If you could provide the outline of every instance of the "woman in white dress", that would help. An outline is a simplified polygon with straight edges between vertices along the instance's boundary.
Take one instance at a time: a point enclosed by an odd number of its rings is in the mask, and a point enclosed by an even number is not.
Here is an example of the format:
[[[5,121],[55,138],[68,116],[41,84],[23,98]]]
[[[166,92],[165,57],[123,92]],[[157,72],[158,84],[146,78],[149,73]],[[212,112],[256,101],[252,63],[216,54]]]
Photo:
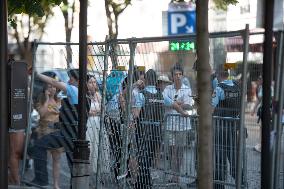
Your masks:
[[[106,131],[104,127],[103,130],[102,146],[101,157],[101,161],[97,162],[98,158],[99,140],[100,124],[101,102],[102,97],[101,97],[97,83],[95,78],[93,77],[89,77],[87,82],[88,92],[88,99],[89,97],[91,103],[90,108],[89,115],[87,123],[87,132],[86,136],[90,143],[91,154],[90,157],[91,169],[94,174],[98,173],[97,172],[97,166],[99,162],[100,164],[100,172],[103,173],[108,173],[109,171],[109,144]]]

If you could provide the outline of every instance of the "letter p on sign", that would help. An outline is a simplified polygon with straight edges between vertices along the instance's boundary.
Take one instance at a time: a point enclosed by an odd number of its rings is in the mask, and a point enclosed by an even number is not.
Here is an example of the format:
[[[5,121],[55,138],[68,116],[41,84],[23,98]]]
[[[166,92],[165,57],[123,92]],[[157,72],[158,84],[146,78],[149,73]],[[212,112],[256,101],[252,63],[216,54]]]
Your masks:
[[[178,28],[183,27],[187,24],[187,20],[185,15],[180,13],[174,13],[176,14],[171,14],[170,18],[171,20],[171,33],[174,34],[178,34]]]

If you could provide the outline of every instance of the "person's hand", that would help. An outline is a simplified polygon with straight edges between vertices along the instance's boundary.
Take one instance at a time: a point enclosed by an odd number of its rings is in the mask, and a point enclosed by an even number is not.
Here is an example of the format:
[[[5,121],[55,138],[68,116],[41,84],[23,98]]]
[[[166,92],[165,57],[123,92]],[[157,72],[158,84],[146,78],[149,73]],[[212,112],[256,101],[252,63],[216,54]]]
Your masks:
[[[144,82],[142,80],[138,80],[135,84],[141,91],[144,87]]]
[[[123,95],[121,93],[119,96],[120,108],[121,106],[122,110],[125,110],[126,108],[126,101]]]
[[[48,101],[49,98],[50,93],[51,94],[47,89],[45,92],[45,96]]]
[[[90,116],[97,116],[98,115],[98,111],[94,110],[90,110],[89,115]]]
[[[184,111],[180,114],[182,114],[182,116],[189,116],[189,113],[186,111]]]
[[[176,101],[176,103],[180,106],[182,106],[184,103],[181,101]]]

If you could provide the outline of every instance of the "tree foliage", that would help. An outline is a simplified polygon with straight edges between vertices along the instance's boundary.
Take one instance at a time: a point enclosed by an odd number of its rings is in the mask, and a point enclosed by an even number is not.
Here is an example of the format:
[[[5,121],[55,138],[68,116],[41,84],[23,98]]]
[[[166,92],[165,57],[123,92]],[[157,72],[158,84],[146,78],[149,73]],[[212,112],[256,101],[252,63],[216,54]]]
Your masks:
[[[228,5],[232,4],[233,5],[237,4],[238,2],[238,0],[214,0],[214,5],[215,3],[216,8],[224,10],[227,10]]]
[[[53,14],[52,8],[60,4],[62,0],[31,0],[33,1],[27,0],[8,0],[8,20],[11,27],[9,30],[9,34],[12,38],[16,40],[17,48],[20,58],[25,60],[31,66],[32,54],[31,49],[31,45],[30,41],[34,39],[41,39],[42,35],[43,35],[45,26],[49,17],[51,17]],[[31,35],[33,37],[31,40]]]
[[[23,14],[21,13],[27,14],[31,16],[43,17],[45,15],[46,9],[60,4],[62,0],[31,0],[33,1],[27,0],[8,0],[8,18],[10,22],[13,22],[13,15],[18,14]]]
[[[233,5],[237,4],[238,2],[238,0],[213,0],[214,3],[217,9],[226,10],[227,10],[228,5],[232,4]],[[171,0],[172,4],[174,2],[178,3],[185,2],[195,2],[198,0]]]

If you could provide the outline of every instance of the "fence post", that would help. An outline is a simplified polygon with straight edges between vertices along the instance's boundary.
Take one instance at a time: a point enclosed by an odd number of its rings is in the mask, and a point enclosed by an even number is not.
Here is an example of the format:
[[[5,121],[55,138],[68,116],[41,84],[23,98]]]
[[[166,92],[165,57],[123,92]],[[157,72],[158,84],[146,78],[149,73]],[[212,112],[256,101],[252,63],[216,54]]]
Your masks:
[[[94,163],[97,163],[97,173],[96,184],[96,188],[99,188],[100,173],[101,167],[101,162],[102,164],[104,163],[99,161],[101,161],[101,157],[103,145],[102,142],[103,142],[102,138],[103,139],[105,125],[104,124],[104,120],[106,108],[105,106],[106,102],[106,83],[108,67],[109,46],[109,42],[108,39],[106,39],[105,48],[104,62],[103,79],[102,99],[101,104],[101,109],[100,124],[99,137],[98,156],[97,162]]]
[[[132,93],[133,77],[134,61],[135,49],[135,45],[132,40],[129,42],[130,52],[130,57],[128,73],[127,79],[128,81],[127,93],[127,97],[126,101],[127,103],[126,116],[125,124],[122,127],[122,136],[123,140],[122,145],[122,157],[121,162],[122,168],[121,166],[120,176],[122,180],[121,182],[122,188],[126,188],[126,176],[128,171],[127,168],[128,152],[129,136],[130,132],[129,131],[129,127],[131,120],[131,109],[132,103],[131,105],[132,97]]]
[[[246,100],[247,84],[247,58],[248,54],[249,34],[249,26],[247,23],[243,34],[243,61],[242,80],[241,103],[240,122],[240,126],[238,142],[237,171],[237,177],[236,188],[239,189],[241,188],[242,184],[243,163],[244,149],[245,142],[244,133],[245,113]]]
[[[26,131],[25,143],[24,146],[23,163],[21,175],[21,179],[25,178],[24,177],[26,164],[27,154],[27,150],[30,137],[29,138],[29,133],[31,130],[31,117],[32,109],[33,97],[32,99],[34,84],[34,78],[35,66],[36,58],[35,54],[38,46],[37,41],[38,40],[34,40],[33,54],[32,63],[32,73],[30,83],[28,84],[30,87],[29,93],[28,110],[28,123]]]
[[[283,55],[283,31],[278,32],[277,41],[277,56],[276,58],[277,64],[276,64],[278,68],[277,71],[277,82],[275,86],[275,96],[276,106],[279,106],[276,110],[276,114],[273,114],[273,128],[276,132],[275,146],[273,150],[272,159],[272,175],[274,186],[274,188],[279,188],[279,179],[280,167],[279,169],[281,158],[280,160],[281,150],[281,146],[282,126],[282,113],[284,97],[283,98],[284,81],[283,72],[284,68]]]

